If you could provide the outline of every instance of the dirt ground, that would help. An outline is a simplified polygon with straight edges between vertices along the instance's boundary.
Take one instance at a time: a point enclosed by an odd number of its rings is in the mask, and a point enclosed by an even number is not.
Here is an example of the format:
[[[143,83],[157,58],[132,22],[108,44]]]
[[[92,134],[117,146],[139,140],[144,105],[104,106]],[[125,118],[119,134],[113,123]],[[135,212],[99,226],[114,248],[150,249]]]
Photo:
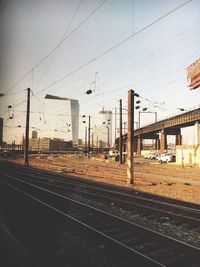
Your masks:
[[[134,167],[134,185],[130,185],[127,183],[126,164],[121,165],[117,162],[114,162],[112,159],[106,160],[101,156],[92,157],[88,158],[83,155],[39,155],[30,158],[30,166],[47,170],[59,173],[64,173],[98,181],[122,186],[131,187],[141,191],[151,193],[198,204],[200,204],[200,168],[198,167],[185,166],[183,167],[174,163],[167,163],[163,164],[153,161],[141,158],[135,158]],[[23,165],[23,158],[19,159],[15,159],[14,161]]]

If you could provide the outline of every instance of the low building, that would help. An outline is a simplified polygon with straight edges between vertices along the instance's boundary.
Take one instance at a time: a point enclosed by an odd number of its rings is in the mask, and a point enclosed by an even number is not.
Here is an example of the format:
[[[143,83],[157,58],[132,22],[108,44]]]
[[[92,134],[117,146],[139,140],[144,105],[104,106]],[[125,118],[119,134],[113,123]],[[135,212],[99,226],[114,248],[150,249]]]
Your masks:
[[[186,165],[195,165],[200,167],[200,144],[196,145],[188,145],[176,146],[176,162],[177,164]]]
[[[38,139],[34,138],[29,140],[29,150],[32,151],[65,151],[69,149],[73,148],[73,144],[72,141],[66,141],[59,139],[44,138],[40,138]]]
[[[40,139],[33,138],[35,139],[30,139],[29,142],[29,149],[32,151],[39,151],[40,149]]]
[[[81,148],[79,149],[83,148],[83,140],[82,139],[78,139],[76,143],[74,143],[74,147]]]

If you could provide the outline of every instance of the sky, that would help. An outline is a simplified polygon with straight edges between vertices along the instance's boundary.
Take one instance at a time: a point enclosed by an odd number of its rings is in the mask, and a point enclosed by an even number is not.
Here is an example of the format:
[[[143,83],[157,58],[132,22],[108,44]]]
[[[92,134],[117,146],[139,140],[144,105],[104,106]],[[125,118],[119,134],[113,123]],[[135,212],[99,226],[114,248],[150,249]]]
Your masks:
[[[187,1],[181,0],[122,0],[34,0],[0,0],[0,31],[1,35],[0,52],[0,94],[4,94],[0,99],[0,117],[4,117],[4,141],[20,143],[25,130],[27,87],[32,88],[31,103],[30,131],[37,130],[40,137],[55,137],[70,140],[71,134],[66,123],[70,124],[70,111],[69,104],[65,101],[55,101],[44,99],[46,93],[79,100],[80,106],[80,137],[83,138],[85,126],[82,122],[82,115],[91,116],[91,125],[98,125],[100,120],[99,111],[103,108],[114,112],[119,106],[119,99],[122,99],[124,111],[123,120],[128,120],[126,114],[128,90],[132,89],[141,96],[141,108],[146,107],[150,113],[141,114],[141,125],[154,122],[155,111],[159,120],[180,113],[179,107],[189,110],[200,105],[200,88],[192,91],[187,87],[186,68],[200,57],[200,0]],[[190,142],[193,137],[193,129],[183,129],[185,142]],[[138,111],[135,111],[135,121],[138,121]],[[92,90],[92,94],[87,95],[86,90]]]

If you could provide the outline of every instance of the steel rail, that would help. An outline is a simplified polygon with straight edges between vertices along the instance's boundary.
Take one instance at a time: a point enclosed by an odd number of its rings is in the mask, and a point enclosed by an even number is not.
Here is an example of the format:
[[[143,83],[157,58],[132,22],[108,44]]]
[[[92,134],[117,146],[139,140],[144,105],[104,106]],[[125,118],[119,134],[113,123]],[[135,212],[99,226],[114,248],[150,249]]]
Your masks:
[[[76,188],[72,188],[66,187],[65,188],[61,185],[57,185],[54,183],[53,183],[46,181],[36,181],[36,183],[38,183],[41,185],[46,185],[52,187],[51,190],[57,188],[63,190],[65,189],[65,193],[67,193],[66,190],[68,191],[80,193],[90,197],[102,200],[102,199],[105,200],[106,199],[111,201],[115,201],[115,205],[117,203],[121,204],[126,204],[130,206],[131,207],[138,207],[142,208],[146,210],[149,210],[161,213],[169,216],[170,215],[184,219],[197,222],[200,222],[200,218],[195,218],[190,216],[186,216],[181,214],[179,214],[169,211],[162,210],[157,208],[154,208],[150,206],[147,206],[136,203],[131,202],[127,200],[119,200],[118,198],[109,196],[110,195],[98,195],[95,193],[86,192],[82,190]],[[60,192],[59,192],[60,194],[62,193]]]
[[[190,254],[190,261],[191,263],[191,259],[196,260],[197,258],[197,254],[195,253],[198,253],[198,259],[200,254],[200,249],[197,248],[191,245],[189,245],[185,243],[173,238],[169,238],[168,236],[161,234],[155,231],[149,230],[142,226],[138,226],[133,223],[130,222],[117,216],[113,215],[109,213],[82,203],[60,195],[60,194],[55,193],[50,191],[26,182],[14,177],[9,177],[12,178],[19,183],[27,188],[27,185],[30,189],[32,194],[33,194],[33,187],[36,191],[38,194],[37,190],[41,192],[49,194],[51,197],[48,197],[48,200],[53,198],[52,197],[52,196],[56,197],[59,202],[58,198],[59,199],[64,199],[73,203],[78,204],[79,208],[81,205],[82,207],[78,212],[74,214],[74,210],[72,213],[72,219],[73,218],[77,216],[78,221],[83,220],[88,218],[88,215],[87,217],[83,217],[83,215],[79,214],[82,210],[83,207],[84,207],[88,208],[92,211],[98,212],[116,220],[121,221],[120,226],[122,222],[128,224],[126,225],[130,225],[134,226],[134,229],[139,229],[140,227],[141,231],[140,236],[145,230],[145,237],[146,239],[146,234],[150,234],[150,233],[154,235],[154,237],[151,236],[148,240],[152,240],[157,239],[156,243],[158,248],[160,248],[157,243],[160,237],[162,239],[160,244],[162,244],[166,242],[170,242],[172,244],[170,245],[168,243],[168,250],[170,247],[170,253],[167,258],[169,262],[169,255],[173,254],[173,255],[172,259],[175,255],[180,262],[180,256],[181,254],[184,258],[185,257],[185,253],[187,250],[186,257],[184,261],[181,257],[181,261],[182,263],[183,261],[184,265],[175,265],[178,266],[189,266],[184,264],[186,259],[186,263],[188,259],[188,251]],[[92,222],[90,219],[89,224],[93,223],[95,226],[98,221],[96,217],[95,221],[92,217]],[[161,248],[161,253],[165,252],[164,253],[164,257],[166,262],[166,248]],[[113,229],[108,231],[111,232],[111,236],[107,235],[112,238]],[[99,231],[99,230],[93,227],[95,230]],[[172,264],[168,266],[176,266]],[[119,233],[120,228],[116,233]],[[136,251],[140,253],[137,248]],[[175,249],[176,253],[174,255],[174,251]],[[91,227],[91,225],[86,224],[87,225]],[[177,252],[177,248],[178,250],[180,252]],[[181,253],[180,250],[180,246],[181,248]],[[190,265],[193,266],[197,266],[195,265]],[[72,205],[68,205],[66,206],[70,206]],[[139,241],[140,237],[137,241]],[[152,254],[152,250],[151,248],[151,252]],[[99,232],[102,233],[102,231]],[[149,246],[149,244],[146,245]],[[171,247],[172,245],[173,249]],[[55,203],[55,198],[54,201]],[[114,222],[113,220],[112,223]],[[143,237],[144,239],[144,234]],[[161,259],[162,261],[162,256]]]
[[[138,228],[142,229],[148,232],[150,232],[167,240],[171,240],[171,241],[184,246],[188,248],[188,249],[190,248],[195,250],[199,252],[200,254],[200,248],[194,246],[186,243],[177,239],[173,238],[161,233],[157,232],[153,230],[140,225],[138,225],[134,223],[122,218],[118,216],[107,212],[91,206],[87,204],[81,202],[70,198],[59,194],[59,193],[54,192],[38,186],[31,183],[29,183],[21,179],[12,176],[8,176],[11,178],[25,185],[27,185],[31,187],[33,187],[41,191],[46,192],[55,196],[59,197],[59,198],[67,200],[80,205],[91,209],[107,215],[122,221],[127,223],[128,224],[133,225]]]
[[[137,200],[148,201],[144,203],[146,204],[155,203],[155,204],[162,205],[166,207],[170,207],[174,208],[188,212],[199,214],[200,214],[200,210],[192,208],[186,206],[182,206],[175,204],[156,200],[142,197],[133,195],[134,194],[129,194],[121,192],[116,192],[116,191],[95,186],[87,185],[87,188],[94,190],[102,191],[111,194],[116,195],[120,195],[125,197],[129,197],[133,198]],[[132,205],[147,208],[145,209],[150,209],[177,216],[185,218],[189,218],[194,220],[199,221],[199,219],[192,217],[179,214],[164,210],[162,210],[155,208],[145,206],[134,202],[135,203],[129,203]],[[78,187],[83,187],[83,185],[85,190],[85,184],[83,181],[81,184],[73,181],[69,181],[63,178],[59,179],[52,174],[53,178],[57,182],[59,181],[64,183],[65,184],[70,184],[74,185],[74,184]],[[47,178],[39,177],[34,174],[25,173],[27,174],[25,175],[31,176],[39,180],[44,179],[48,179],[49,181],[49,176],[47,173],[48,177]],[[110,195],[106,196],[104,194],[104,197],[110,198],[111,199]],[[18,171],[17,173],[22,174],[24,173]]]
[[[128,246],[106,234],[83,222],[79,220],[51,205],[43,201],[28,193],[24,192],[20,189],[8,183],[4,183],[4,185],[8,186],[19,192],[24,195],[34,200],[52,210],[62,215],[63,216],[68,218],[72,220],[89,229],[105,238],[110,240],[116,244],[120,246],[141,257],[150,262],[148,263],[150,264],[155,264],[151,266],[166,267],[168,266],[162,264],[155,260]]]

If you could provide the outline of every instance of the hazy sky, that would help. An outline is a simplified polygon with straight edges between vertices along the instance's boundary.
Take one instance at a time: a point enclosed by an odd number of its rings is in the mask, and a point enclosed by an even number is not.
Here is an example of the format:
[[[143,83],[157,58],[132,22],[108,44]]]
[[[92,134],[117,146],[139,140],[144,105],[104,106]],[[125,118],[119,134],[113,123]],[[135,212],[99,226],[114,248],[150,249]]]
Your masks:
[[[142,107],[147,107],[149,111],[157,112],[158,119],[179,112],[177,108],[184,108],[197,107],[200,103],[200,89],[190,91],[187,86],[186,77],[186,68],[200,56],[200,0],[193,0],[152,25],[151,23],[187,1],[180,0],[106,0],[33,0],[2,0],[0,6],[0,31],[1,35],[0,64],[0,93],[5,93],[5,97],[0,97],[0,116],[4,118],[4,136],[6,141],[20,140],[24,132],[26,103],[26,88],[30,87],[33,92],[31,99],[31,127],[39,129],[39,136],[62,137],[69,140],[72,135],[66,133],[66,123],[70,122],[69,106],[65,102],[44,100],[45,93],[77,99],[80,101],[80,114],[92,115],[92,124],[98,124],[99,117],[98,112],[104,107],[114,112],[114,108],[119,106],[119,99],[122,98],[124,108],[127,108],[127,91],[132,88],[142,96]],[[154,120],[154,114],[142,114],[141,119],[143,125]],[[63,40],[63,35],[65,39],[59,47],[49,57],[36,67],[37,64]],[[86,95],[85,92],[90,89],[94,92],[90,95]],[[80,137],[84,135],[83,126],[81,126]],[[12,105],[12,109],[8,112],[8,105]],[[125,41],[115,48],[115,44]],[[8,119],[13,112],[14,118]],[[137,112],[134,120],[138,120]]]

